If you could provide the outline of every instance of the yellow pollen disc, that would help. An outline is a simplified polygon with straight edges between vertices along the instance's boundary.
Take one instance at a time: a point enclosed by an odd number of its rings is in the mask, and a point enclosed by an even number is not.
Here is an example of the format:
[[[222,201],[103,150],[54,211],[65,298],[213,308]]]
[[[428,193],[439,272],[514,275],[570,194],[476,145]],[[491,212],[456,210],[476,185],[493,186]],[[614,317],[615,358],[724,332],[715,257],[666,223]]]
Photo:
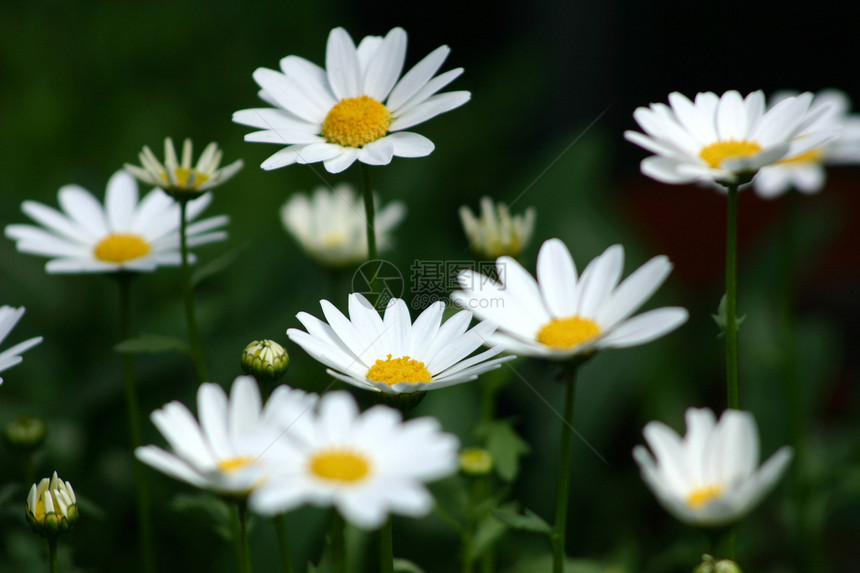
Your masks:
[[[815,148],[804,153],[785,159],[777,161],[776,164],[810,164],[821,163],[823,159],[823,154],[820,148]]]
[[[537,341],[547,346],[561,350],[566,350],[582,344],[598,336],[601,332],[600,326],[593,320],[576,316],[565,318],[554,319],[542,327],[537,335]]]
[[[721,497],[723,493],[723,489],[722,486],[716,485],[712,485],[694,489],[687,497],[686,503],[691,509],[696,510],[702,509],[712,501]]]
[[[123,263],[149,254],[151,249],[149,243],[139,235],[126,233],[116,233],[107,236],[98,243],[94,250],[94,254],[97,259],[101,261],[113,263]]]
[[[193,168],[177,167],[174,172],[177,181],[176,185],[180,188],[196,189],[211,179],[209,175],[198,171]],[[171,185],[166,172],[161,172],[161,178],[165,184]]]
[[[325,247],[330,248],[334,248],[342,246],[347,242],[347,236],[343,233],[328,233],[322,237],[322,242]]]
[[[370,463],[363,455],[346,450],[333,449],[320,452],[314,455],[310,462],[310,472],[320,478],[328,480],[349,483],[357,482],[370,475]]]
[[[763,148],[757,143],[744,140],[739,141],[735,140],[728,140],[714,143],[703,148],[700,153],[700,157],[713,168],[719,168],[724,160],[731,159],[754,156]]]
[[[382,103],[368,96],[363,96],[343,99],[330,110],[323,123],[321,133],[327,141],[347,147],[359,148],[383,137],[388,133],[388,129],[391,122],[391,113]]]
[[[242,469],[251,464],[254,460],[254,458],[249,456],[241,456],[243,457],[228,458],[220,461],[217,465],[218,470],[223,473],[233,473]]]
[[[423,363],[412,359],[408,356],[392,359],[392,355],[389,353],[386,360],[378,359],[375,363],[369,370],[366,376],[370,380],[387,384],[392,385],[402,382],[417,383],[426,383],[432,381],[432,375]]]

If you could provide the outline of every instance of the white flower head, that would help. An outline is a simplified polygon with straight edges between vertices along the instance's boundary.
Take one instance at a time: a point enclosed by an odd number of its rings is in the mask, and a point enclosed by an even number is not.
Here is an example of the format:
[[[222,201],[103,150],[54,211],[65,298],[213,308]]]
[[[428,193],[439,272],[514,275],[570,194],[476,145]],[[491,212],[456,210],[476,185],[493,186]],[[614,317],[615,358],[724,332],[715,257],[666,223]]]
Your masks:
[[[687,434],[682,438],[662,422],[652,421],[646,425],[643,432],[653,455],[643,446],[635,446],[633,455],[640,467],[643,479],[663,506],[678,519],[688,524],[701,527],[718,527],[734,523],[750,511],[776,484],[791,461],[792,451],[790,447],[780,448],[759,468],[759,438],[755,420],[751,413],[737,410],[726,410],[717,423],[712,410],[691,408],[686,411]]]
[[[850,114],[851,102],[845,93],[833,88],[816,93],[810,108],[810,113],[818,116],[805,130],[812,133],[828,130],[839,130],[839,135],[820,146],[799,154],[789,156],[762,168],[753,183],[756,194],[764,198],[773,198],[779,196],[792,189],[804,194],[813,194],[821,191],[826,181],[826,166],[841,164],[860,164],[860,114]],[[769,106],[773,107],[794,94],[786,92],[779,92],[772,97]],[[824,110],[818,115],[819,108]]]
[[[23,360],[22,353],[41,342],[44,339],[40,336],[34,337],[16,344],[0,353],[0,373],[18,364]],[[2,343],[24,314],[26,308],[22,307],[16,308],[6,305],[0,306],[0,343]],[[4,381],[0,376],[0,385]]]
[[[238,160],[227,166],[219,168],[223,153],[214,142],[209,143],[201,155],[196,165],[192,165],[193,148],[191,139],[184,139],[181,162],[177,156],[172,139],[168,137],[165,141],[165,159],[163,165],[147,145],[139,155],[142,167],[126,164],[125,168],[143,183],[159,187],[173,196],[195,196],[224,183],[235,175],[243,166],[242,160]]]
[[[444,302],[438,301],[425,309],[413,323],[405,302],[400,299],[391,299],[382,317],[362,295],[355,293],[348,296],[349,319],[327,300],[320,301],[327,323],[301,311],[297,316],[308,332],[293,328],[287,331],[288,337],[318,361],[329,367],[327,371],[330,375],[359,388],[392,394],[420,392],[442,388],[476,379],[479,374],[498,367],[503,362],[514,357],[509,356],[488,360],[502,351],[502,347],[495,347],[473,356],[473,352],[486,342],[495,327],[487,323],[480,323],[468,330],[472,315],[469,311],[460,311],[442,324]]]
[[[604,349],[634,346],[649,342],[675,329],[686,321],[688,314],[685,309],[677,307],[663,307],[629,318],[662,284],[673,267],[665,256],[654,257],[619,284],[624,262],[624,251],[621,245],[613,245],[591,262],[579,276],[572,256],[560,239],[550,239],[542,245],[537,258],[537,281],[512,257],[500,257],[495,264],[500,283],[470,270],[461,271],[458,277],[462,290],[452,294],[452,299],[462,307],[470,309],[479,317],[497,326],[498,330],[489,338],[489,343],[500,345],[513,354],[562,360]]]
[[[330,189],[322,186],[316,188],[310,196],[301,193],[293,195],[281,208],[281,219],[285,228],[300,244],[303,250],[320,265],[337,268],[366,261],[368,254],[364,200],[349,184],[341,183]],[[374,221],[374,230],[379,251],[383,251],[392,245],[391,233],[405,216],[406,208],[404,203],[396,201],[377,209]]]
[[[393,157],[421,157],[431,154],[435,145],[426,137],[405,130],[466,103],[471,93],[464,91],[437,93],[462,73],[462,67],[434,76],[451,50],[446,45],[437,48],[401,77],[408,37],[402,28],[394,28],[385,37],[367,36],[356,47],[350,35],[342,28],[334,28],[328,37],[325,69],[299,56],[287,56],[280,61],[281,72],[261,67],[252,74],[259,87],[261,99],[276,107],[240,110],[233,115],[234,122],[260,129],[245,136],[246,141],[270,143],[288,146],[265,160],[260,167],[269,170],[297,163],[306,164],[322,161],[327,171],[334,173],[343,171],[356,161],[371,165],[388,165]]]
[[[136,448],[135,455],[139,460],[172,477],[201,489],[228,496],[245,497],[269,478],[280,463],[285,432],[302,417],[310,413],[318,397],[286,386],[277,387],[263,406],[257,383],[252,376],[239,376],[234,381],[229,398],[220,386],[213,383],[203,383],[197,391],[198,421],[182,403],[172,402],[151,414],[152,421],[166,439],[172,451],[167,451],[152,445]]]
[[[24,201],[22,211],[42,226],[18,224],[7,225],[5,235],[14,240],[19,251],[51,258],[45,267],[48,273],[76,273],[133,271],[137,272],[152,271],[161,266],[178,266],[181,262],[179,228],[180,222],[179,205],[160,189],[153,189],[139,202],[137,181],[127,171],[119,170],[108,182],[104,206],[88,191],[77,185],[68,185],[60,188],[58,196],[62,212],[35,201]],[[215,230],[229,223],[228,216],[216,216],[189,224],[187,230],[188,243],[191,247],[225,239],[226,231]],[[195,220],[212,201],[211,193],[188,202],[186,216],[188,221]]]
[[[641,161],[641,173],[665,183],[715,182],[722,185],[745,183],[762,167],[784,158],[796,156],[816,148],[835,135],[833,128],[809,129],[826,108],[810,109],[813,97],[810,92],[787,98],[766,111],[764,94],[759,89],[743,98],[737,91],[727,91],[721,97],[711,92],[698,93],[693,102],[677,91],[669,95],[669,105],[655,103],[635,110],[634,117],[645,133],[626,131],[624,138],[656,154]]]
[[[353,397],[345,390],[325,394],[320,400],[317,414],[300,418],[291,428],[286,440],[285,454],[278,475],[253,493],[249,500],[251,510],[264,515],[275,515],[306,504],[335,507],[346,520],[361,529],[373,529],[382,525],[390,513],[419,518],[430,513],[435,502],[423,483],[451,475],[457,471],[459,442],[455,436],[443,432],[437,419],[426,417],[403,422],[401,412],[380,404],[360,413]]]
[[[461,206],[459,213],[464,229],[472,250],[483,257],[494,258],[504,255],[515,256],[519,255],[529,242],[533,232],[536,213],[534,208],[530,207],[522,214],[512,216],[504,203],[494,204],[490,197],[482,197],[481,202],[481,209],[480,216],[475,216],[467,206]]]
[[[43,537],[54,538],[61,533],[69,531],[75,524],[80,516],[76,500],[76,495],[70,483],[59,478],[56,470],[50,478],[44,478],[37,484],[33,484],[28,494],[26,514],[28,522],[33,530]]]

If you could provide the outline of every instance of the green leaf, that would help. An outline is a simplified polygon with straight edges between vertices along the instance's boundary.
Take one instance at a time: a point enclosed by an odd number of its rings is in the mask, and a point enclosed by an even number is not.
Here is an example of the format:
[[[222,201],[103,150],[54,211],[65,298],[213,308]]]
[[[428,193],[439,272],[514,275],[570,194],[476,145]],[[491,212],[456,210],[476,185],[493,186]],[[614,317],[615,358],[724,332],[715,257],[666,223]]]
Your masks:
[[[424,570],[409,560],[398,558],[393,559],[393,569],[395,573],[424,573]]]
[[[192,284],[197,285],[205,279],[222,271],[229,267],[248,246],[247,244],[235,248],[210,261],[195,268],[191,278]]]
[[[483,423],[476,429],[476,433],[485,440],[486,446],[492,457],[494,466],[499,476],[506,481],[513,481],[519,473],[519,458],[530,451],[529,445],[513,430],[513,420],[496,420]]]
[[[717,314],[711,314],[712,318],[720,329],[720,333],[718,337],[724,336],[727,322],[727,314],[726,310],[727,306],[727,297],[724,293],[718,306]],[[746,314],[740,317],[736,317],[736,325],[738,330],[746,319]]]
[[[170,505],[173,510],[180,512],[191,512],[196,511],[203,512],[208,519],[215,533],[227,541],[233,541],[232,517],[230,509],[224,501],[210,494],[200,492],[192,494],[177,494],[172,500]]]
[[[171,336],[145,333],[143,333],[137,337],[122,341],[114,346],[115,352],[132,354],[139,353],[158,353],[173,352],[188,353],[189,349],[187,344],[184,340]]]
[[[492,515],[513,529],[528,531],[537,533],[552,534],[552,528],[545,520],[529,509],[525,509],[523,514],[508,510],[502,509],[492,511]]]
[[[495,545],[498,540],[509,528],[508,524],[488,513],[477,525],[472,541],[471,552],[475,559],[479,558]]]

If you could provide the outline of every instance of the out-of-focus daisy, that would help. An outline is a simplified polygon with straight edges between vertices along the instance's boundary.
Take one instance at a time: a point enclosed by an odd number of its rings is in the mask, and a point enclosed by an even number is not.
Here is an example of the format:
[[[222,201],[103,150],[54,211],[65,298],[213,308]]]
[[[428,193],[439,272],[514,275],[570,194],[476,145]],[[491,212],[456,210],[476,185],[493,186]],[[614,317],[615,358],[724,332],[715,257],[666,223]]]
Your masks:
[[[826,178],[825,165],[850,164],[860,163],[860,114],[850,114],[851,103],[847,95],[839,90],[829,89],[817,93],[810,108],[810,113],[816,113],[820,109],[824,110],[818,118],[808,126],[808,131],[814,132],[831,129],[839,129],[839,136],[826,142],[822,145],[798,155],[789,156],[761,169],[754,181],[754,187],[756,194],[764,198],[773,198],[793,189],[805,194],[818,193],[824,186]],[[770,104],[772,107],[794,94],[784,93],[774,94]]]
[[[643,446],[635,446],[633,454],[640,467],[643,479],[663,506],[678,519],[688,524],[701,527],[718,527],[731,524],[746,515],[776,484],[792,459],[792,449],[787,446],[780,448],[759,468],[759,437],[755,421],[751,413],[735,410],[726,410],[717,423],[712,410],[689,408],[686,413],[687,434],[682,438],[662,422],[652,421],[646,425],[643,432],[654,456]]]
[[[199,422],[182,403],[172,402],[152,413],[151,419],[170,445],[170,452],[152,445],[136,448],[135,455],[139,460],[176,479],[218,494],[244,498],[267,480],[281,462],[285,431],[304,416],[309,416],[317,397],[286,386],[277,387],[263,406],[256,380],[250,376],[239,376],[234,381],[229,398],[219,384],[205,383],[198,388],[197,401]]]
[[[426,137],[405,130],[466,103],[471,93],[464,91],[437,93],[463,72],[459,68],[434,76],[450,52],[447,46],[437,48],[401,77],[407,42],[406,31],[395,27],[385,37],[367,36],[356,46],[344,28],[334,28],[328,37],[325,69],[299,56],[287,56],[280,61],[281,72],[261,67],[252,74],[260,88],[259,97],[276,107],[240,110],[233,115],[234,122],[261,129],[245,136],[246,141],[272,143],[289,146],[268,158],[260,167],[269,170],[297,163],[304,164],[322,161],[327,171],[334,173],[343,171],[356,161],[371,165],[386,165],[395,157],[422,157],[431,153],[435,145]]]
[[[835,131],[827,126],[811,129],[816,119],[824,112],[824,108],[810,109],[813,97],[810,92],[786,98],[766,111],[764,94],[757,90],[744,98],[736,91],[727,91],[721,97],[711,92],[699,93],[693,102],[677,91],[669,95],[669,105],[657,103],[635,109],[634,117],[645,133],[626,131],[624,138],[656,154],[641,161],[642,173],[665,183],[717,182],[723,186],[748,182],[760,168],[784,158],[797,156],[816,148],[835,135]]]
[[[344,391],[326,393],[320,400],[318,414],[300,417],[285,437],[285,453],[278,475],[254,493],[249,501],[252,510],[263,515],[275,515],[306,504],[335,507],[347,521],[362,529],[373,529],[382,525],[390,513],[415,517],[426,516],[432,509],[435,502],[423,483],[454,474],[458,468],[458,439],[442,431],[437,419],[426,417],[403,422],[400,411],[379,404],[360,414],[353,396]]]
[[[308,332],[293,328],[287,331],[288,337],[314,358],[329,367],[327,371],[330,375],[360,388],[391,394],[421,392],[445,387],[475,379],[479,374],[498,367],[500,363],[514,357],[505,357],[488,360],[502,351],[499,346],[470,357],[473,352],[485,343],[495,327],[483,322],[468,330],[472,315],[469,311],[461,311],[442,324],[444,302],[438,301],[422,312],[413,324],[406,303],[400,299],[392,299],[386,309],[383,318],[361,294],[349,294],[349,319],[327,300],[320,301],[327,323],[303,312],[296,315]]]
[[[368,254],[364,200],[349,184],[338,184],[330,190],[322,186],[316,188],[310,196],[299,193],[291,197],[281,208],[281,220],[286,230],[298,241],[305,252],[321,265],[329,267],[342,267],[366,261]],[[391,232],[405,216],[406,208],[402,202],[394,201],[376,211],[374,222],[378,251],[391,246]]]
[[[462,291],[453,292],[452,299],[462,307],[470,309],[479,317],[497,326],[498,330],[488,338],[491,344],[498,344],[514,354],[560,360],[603,349],[634,346],[651,341],[673,330],[686,321],[688,314],[685,309],[676,307],[659,308],[629,318],[662,284],[673,267],[665,256],[654,257],[619,284],[624,262],[624,251],[621,245],[613,245],[588,265],[579,278],[573,259],[564,243],[558,239],[550,239],[543,244],[537,257],[537,281],[512,257],[500,257],[495,264],[500,283],[470,270],[462,271],[458,277]]]
[[[222,184],[234,176],[243,166],[242,160],[238,160],[223,168],[219,168],[223,153],[213,141],[205,148],[196,165],[192,166],[192,140],[186,139],[183,144],[181,163],[177,157],[172,139],[168,137],[165,141],[165,159],[163,165],[156,157],[149,147],[145,145],[139,156],[142,168],[127,163],[124,167],[143,183],[158,187],[175,197],[189,196],[195,197],[206,191]]]
[[[464,229],[472,250],[480,256],[493,259],[505,255],[517,257],[527,245],[532,235],[536,215],[535,208],[529,207],[523,214],[512,216],[509,212],[508,207],[503,203],[494,204],[490,197],[482,197],[480,216],[475,216],[467,206],[461,206],[459,213]]]
[[[139,202],[137,182],[129,173],[121,170],[115,173],[108,182],[104,206],[88,191],[76,185],[68,185],[60,188],[58,196],[62,212],[34,201],[24,201],[22,211],[42,226],[15,224],[6,226],[5,235],[15,241],[18,251],[52,258],[46,265],[46,271],[52,273],[76,273],[132,271],[153,271],[159,266],[180,264],[179,205],[160,189],[153,189]],[[187,232],[189,247],[226,239],[226,232],[216,230],[229,222],[228,216],[216,216],[188,225]],[[186,220],[193,221],[210,204],[212,197],[207,194],[187,203]]]
[[[10,348],[0,353],[0,373],[20,363],[23,359],[21,354],[41,342],[44,339],[40,336],[34,337],[14,345]],[[16,308],[6,305],[0,306],[0,343],[2,343],[26,311],[24,307]],[[2,376],[0,378],[0,385],[3,381]]]

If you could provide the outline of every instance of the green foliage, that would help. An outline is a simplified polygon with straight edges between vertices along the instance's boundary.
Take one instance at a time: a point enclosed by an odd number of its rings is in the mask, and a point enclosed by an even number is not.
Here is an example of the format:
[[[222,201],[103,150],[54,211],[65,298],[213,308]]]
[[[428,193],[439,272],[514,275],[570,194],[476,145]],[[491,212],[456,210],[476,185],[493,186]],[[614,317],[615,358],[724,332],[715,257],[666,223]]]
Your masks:
[[[486,448],[491,454],[495,470],[502,479],[508,482],[515,480],[520,468],[520,458],[531,450],[529,446],[515,431],[513,418],[506,420],[493,420],[482,423],[475,430],[476,435],[485,441]]]
[[[187,343],[183,340],[172,336],[144,333],[137,337],[120,342],[114,346],[114,350],[120,353],[137,354],[141,353],[146,354],[153,354],[169,352],[176,352],[188,354],[189,350]]]

